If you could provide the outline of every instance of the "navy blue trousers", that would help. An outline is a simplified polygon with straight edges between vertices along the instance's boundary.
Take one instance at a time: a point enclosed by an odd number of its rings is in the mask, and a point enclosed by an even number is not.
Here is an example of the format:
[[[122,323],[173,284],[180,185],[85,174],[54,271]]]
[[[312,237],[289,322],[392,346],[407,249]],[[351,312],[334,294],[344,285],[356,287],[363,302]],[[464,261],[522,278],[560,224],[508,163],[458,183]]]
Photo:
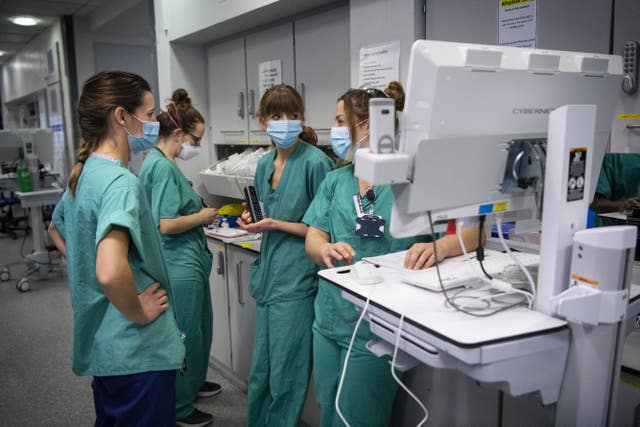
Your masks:
[[[176,418],[175,406],[176,392],[176,370],[169,371],[156,371],[127,375],[94,377],[92,384],[96,416],[95,427],[117,426],[160,426],[174,427]]]

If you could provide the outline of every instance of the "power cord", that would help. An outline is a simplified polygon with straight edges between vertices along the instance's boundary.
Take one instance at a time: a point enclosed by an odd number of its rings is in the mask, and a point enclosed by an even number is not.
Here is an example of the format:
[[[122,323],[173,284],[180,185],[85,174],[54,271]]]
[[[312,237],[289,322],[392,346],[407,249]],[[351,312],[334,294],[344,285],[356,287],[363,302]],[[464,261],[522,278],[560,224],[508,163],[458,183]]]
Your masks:
[[[486,216],[482,214],[479,218],[478,235],[478,245],[476,249],[476,257],[480,265],[481,269],[485,276],[490,280],[494,278],[490,275],[489,275],[485,269],[483,262],[484,260],[484,248],[482,244],[482,235]]]
[[[355,326],[350,342],[345,358],[340,379],[337,390],[335,401],[335,408],[340,418],[345,425],[345,426],[350,427],[350,425],[342,413],[339,406],[339,400],[344,382],[346,372],[348,364],[349,359],[359,327],[365,315],[369,305],[371,295],[369,295],[366,300],[366,302],[358,319]]]
[[[416,397],[414,393],[410,391],[408,387],[399,379],[395,371],[396,359],[401,335],[401,331],[404,320],[404,314],[401,314],[396,335],[395,346],[392,359],[391,368],[391,372],[394,379],[410,396],[420,407],[423,411],[425,415],[423,419],[417,424],[417,427],[423,426],[426,422],[428,418],[429,413],[424,404]]]
[[[437,251],[437,245],[434,243],[433,247],[434,251],[435,262],[434,266],[435,266],[437,275],[441,290],[445,298],[445,304],[459,311],[474,317],[488,317],[497,313],[504,311],[522,304],[522,301],[506,305],[487,312],[480,313],[469,310],[458,304],[450,298],[444,286],[441,275],[439,265]],[[431,211],[427,211],[429,222],[431,235],[434,242],[437,240],[434,229]]]
[[[533,307],[535,303],[536,295],[536,289],[535,284],[532,277],[530,273],[522,263],[513,253],[510,248],[507,244],[504,238],[502,231],[502,217],[499,213],[496,217],[496,224],[497,226],[499,239],[506,253],[508,253],[511,258],[514,262],[522,271],[527,279],[529,283],[533,300],[531,307]]]

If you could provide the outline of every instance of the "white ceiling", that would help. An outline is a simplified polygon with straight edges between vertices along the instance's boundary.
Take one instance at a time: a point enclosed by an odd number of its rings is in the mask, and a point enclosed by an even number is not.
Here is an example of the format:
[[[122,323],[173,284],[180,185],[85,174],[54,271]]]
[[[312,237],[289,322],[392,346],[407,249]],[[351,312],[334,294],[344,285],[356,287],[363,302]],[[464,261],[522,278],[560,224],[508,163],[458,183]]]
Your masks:
[[[31,40],[51,25],[60,17],[66,15],[82,15],[89,14],[101,6],[107,4],[110,0],[0,0],[0,51],[7,52],[0,57],[0,63],[4,62],[21,49]],[[29,15],[42,19],[41,23],[35,26],[29,27],[20,26],[12,23],[7,19],[16,15]]]

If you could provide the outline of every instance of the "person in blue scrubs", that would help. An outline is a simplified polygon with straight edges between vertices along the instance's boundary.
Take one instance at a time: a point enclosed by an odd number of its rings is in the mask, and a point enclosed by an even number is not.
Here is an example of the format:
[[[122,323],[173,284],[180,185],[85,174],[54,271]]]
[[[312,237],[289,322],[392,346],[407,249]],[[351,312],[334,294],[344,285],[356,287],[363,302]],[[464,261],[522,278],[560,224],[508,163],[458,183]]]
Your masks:
[[[265,207],[264,218],[254,224],[248,211],[244,212],[238,224],[249,231],[262,233],[261,251],[258,258],[251,267],[250,292],[256,301],[256,329],[248,392],[248,425],[253,426],[296,426],[303,408],[311,372],[313,303],[317,288],[317,267],[305,254],[304,241],[308,227],[300,221],[316,194],[319,186],[332,165],[327,156],[313,145],[318,141],[315,132],[304,124],[304,105],[300,96],[291,86],[281,84],[268,89],[262,97],[258,114],[261,125],[273,142],[274,148],[260,159],[255,175],[254,184],[259,199]]]
[[[154,100],[149,84],[138,75],[120,71],[105,71],[92,76],[85,82],[78,104],[78,123],[82,139],[76,162],[69,179],[68,187],[55,210],[49,231],[56,246],[67,258],[68,277],[74,316],[73,370],[76,374],[93,376],[92,384],[97,426],[127,425],[148,426],[175,426],[175,391],[176,371],[182,367],[185,353],[182,335],[173,313],[174,301],[159,233],[151,215],[151,210],[138,179],[126,169],[131,153],[150,149],[157,142],[158,126],[154,116]]]
[[[200,150],[200,143],[205,131],[204,117],[192,106],[188,93],[183,89],[177,89],[172,96],[172,100],[157,117],[160,126],[158,143],[145,157],[139,176],[140,181],[150,202],[153,219],[160,232],[174,294],[177,319],[186,335],[186,368],[177,378],[176,410],[177,424],[181,426],[201,426],[212,422],[213,416],[194,407],[195,398],[209,397],[220,393],[221,385],[206,380],[213,329],[212,305],[209,279],[212,263],[212,256],[207,247],[203,227],[217,221],[217,209],[202,206],[200,198],[175,162],[177,158],[187,161],[197,156]]]
[[[426,235],[413,238],[395,239],[389,235],[388,228],[376,237],[356,233],[356,201],[362,211],[373,214],[390,223],[393,194],[389,185],[373,185],[355,176],[351,160],[357,147],[365,148],[369,146],[369,100],[373,97],[387,97],[395,99],[396,110],[401,111],[404,105],[404,92],[399,82],[393,82],[383,91],[376,89],[352,89],[339,98],[336,109],[335,127],[331,129],[331,141],[334,152],[342,161],[343,166],[329,173],[318,190],[302,221],[309,226],[306,241],[306,252],[316,263],[331,268],[335,265],[351,264],[365,257],[376,256],[409,249],[403,267],[410,269],[427,268],[435,263],[434,243],[428,243]],[[335,401],[342,368],[359,313],[351,303],[342,298],[339,288],[321,279],[315,303],[315,320],[313,326],[313,361],[316,398],[321,409],[321,426],[326,427],[343,426],[335,407]],[[368,322],[363,321],[358,329],[340,397],[341,411],[351,426],[386,426],[390,424],[392,407],[398,385],[390,372],[390,357],[377,357],[366,348],[367,341],[380,339],[371,333]],[[453,234],[439,238],[436,242],[438,260],[462,254],[457,236]],[[466,249],[474,250],[478,241],[478,228],[465,228],[462,232]]]

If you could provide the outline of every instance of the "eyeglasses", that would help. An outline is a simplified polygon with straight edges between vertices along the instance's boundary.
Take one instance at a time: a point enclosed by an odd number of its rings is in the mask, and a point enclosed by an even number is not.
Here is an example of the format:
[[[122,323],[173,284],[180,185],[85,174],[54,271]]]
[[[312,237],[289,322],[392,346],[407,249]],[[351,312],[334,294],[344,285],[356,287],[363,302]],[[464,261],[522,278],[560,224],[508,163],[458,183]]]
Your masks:
[[[193,141],[196,147],[199,147],[200,145],[200,141],[202,140],[202,136],[197,136],[189,132],[187,132],[193,139]]]
[[[389,96],[383,91],[377,88],[364,86],[358,89],[365,91],[370,97],[374,98],[378,98],[382,97],[385,98],[389,98]]]

